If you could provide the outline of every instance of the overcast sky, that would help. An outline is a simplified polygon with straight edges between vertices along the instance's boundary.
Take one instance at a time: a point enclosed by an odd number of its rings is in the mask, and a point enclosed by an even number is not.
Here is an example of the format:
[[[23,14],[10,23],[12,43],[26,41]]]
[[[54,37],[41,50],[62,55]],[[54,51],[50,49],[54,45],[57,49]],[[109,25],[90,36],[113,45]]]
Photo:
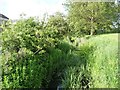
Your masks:
[[[63,5],[61,4],[64,3],[65,0],[0,0],[0,13],[1,13],[7,16],[8,18],[13,19],[18,19],[21,13],[25,13],[28,17],[31,16],[41,16],[45,13],[47,12],[48,14],[52,14],[58,11],[65,13],[65,10]]]

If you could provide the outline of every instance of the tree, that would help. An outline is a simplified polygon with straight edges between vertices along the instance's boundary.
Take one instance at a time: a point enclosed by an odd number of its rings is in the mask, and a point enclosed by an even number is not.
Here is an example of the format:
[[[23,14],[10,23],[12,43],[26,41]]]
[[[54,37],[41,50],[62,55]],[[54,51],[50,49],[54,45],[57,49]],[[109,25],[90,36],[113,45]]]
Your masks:
[[[53,34],[57,36],[53,36],[58,38],[59,38],[59,39],[64,37],[64,36],[68,35],[69,31],[69,27],[64,15],[62,13],[58,12],[57,12],[53,15],[52,15],[48,18],[47,27],[48,28],[50,29],[50,32],[55,33]]]
[[[117,15],[118,11],[117,13],[117,9],[116,4],[115,6],[114,2],[106,3],[108,2],[71,2],[69,0],[67,5],[66,5],[68,12],[68,19],[69,23],[72,28],[73,30],[74,28],[73,32],[80,35],[81,34],[88,34],[92,35],[96,33],[94,32],[99,32],[101,30],[107,31],[110,30],[113,24],[113,21],[116,21]]]

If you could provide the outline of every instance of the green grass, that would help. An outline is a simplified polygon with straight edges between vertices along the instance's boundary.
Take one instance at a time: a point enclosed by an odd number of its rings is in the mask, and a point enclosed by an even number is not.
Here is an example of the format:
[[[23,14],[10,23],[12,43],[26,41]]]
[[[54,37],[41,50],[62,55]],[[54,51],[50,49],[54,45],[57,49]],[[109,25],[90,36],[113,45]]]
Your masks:
[[[118,34],[103,34],[105,35],[100,35],[92,38],[88,40],[89,44],[91,44],[96,48],[94,52],[93,51],[93,56],[92,54],[90,58],[91,62],[90,60],[91,68],[90,66],[91,70],[91,75],[93,79],[93,86],[91,87],[98,88],[115,88],[119,86],[117,86],[118,84],[118,77],[117,79],[118,71]]]
[[[118,34],[102,34],[104,35],[89,36],[89,38],[85,37],[84,43],[81,44],[77,39],[75,43],[77,43],[80,45],[77,45],[73,43],[68,43],[66,39],[65,43],[63,40],[55,47],[57,48],[48,48],[46,53],[42,56],[37,55],[33,57],[30,52],[26,51],[26,58],[20,60],[24,60],[17,65],[11,64],[12,67],[14,72],[10,71],[6,74],[6,72],[3,76],[3,79],[2,86],[10,88],[11,87],[16,88],[33,87],[31,88],[40,87],[56,88],[59,84],[62,84],[63,88],[117,88],[118,86]]]
[[[79,47],[80,51],[78,51],[79,55],[79,59],[78,63],[84,63],[84,69],[81,70],[80,64],[78,64],[74,67],[71,68],[71,67],[66,70],[63,81],[63,86],[68,88],[72,88],[76,87],[79,88],[83,88],[83,87],[82,83],[86,81],[88,78],[88,83],[86,83],[86,86],[89,86],[89,88],[117,88],[118,86],[118,34],[102,34],[104,35],[99,35],[93,36],[88,39],[87,39],[85,43]],[[83,74],[86,78],[84,81],[83,78]],[[77,72],[75,71],[78,70]],[[85,86],[84,88],[86,88]]]

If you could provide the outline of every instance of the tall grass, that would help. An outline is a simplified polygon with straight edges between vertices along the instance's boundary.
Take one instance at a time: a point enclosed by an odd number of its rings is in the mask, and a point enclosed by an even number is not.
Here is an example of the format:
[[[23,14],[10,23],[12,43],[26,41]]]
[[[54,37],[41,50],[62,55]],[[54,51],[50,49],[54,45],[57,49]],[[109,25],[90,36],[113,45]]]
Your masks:
[[[66,69],[62,83],[65,88],[118,88],[118,34],[108,34],[104,35],[94,36],[88,39],[84,44],[79,47],[79,50],[77,55],[79,56],[79,60],[77,62],[76,66],[72,66],[67,69]]]
[[[91,75],[93,79],[93,86],[92,84],[91,88],[117,88],[118,86],[118,34],[110,34],[106,35],[101,35],[90,39],[89,42],[91,44],[96,48],[94,52],[93,51],[93,55],[91,55],[90,59],[90,63]]]

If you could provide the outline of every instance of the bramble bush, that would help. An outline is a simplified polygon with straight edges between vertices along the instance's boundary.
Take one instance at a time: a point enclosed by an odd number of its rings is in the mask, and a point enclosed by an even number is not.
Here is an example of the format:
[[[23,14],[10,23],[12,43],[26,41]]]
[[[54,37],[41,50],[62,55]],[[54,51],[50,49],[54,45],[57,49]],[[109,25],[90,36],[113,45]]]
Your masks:
[[[14,24],[13,24],[10,22],[7,23],[7,26],[2,26],[3,30],[0,37],[1,38],[2,52],[1,56],[2,60],[2,82],[3,88],[23,88],[32,87],[30,88],[46,87],[50,80],[49,80],[52,75],[50,74],[54,73],[52,71],[51,65],[55,65],[56,62],[58,58],[54,58],[54,57],[50,55],[49,58],[46,58],[47,55],[49,55],[49,48],[53,48],[54,49],[57,44],[57,43],[59,40],[59,33],[55,33],[55,28],[56,30],[58,29],[54,27],[56,26],[51,27],[38,21],[34,18],[24,19],[23,18]],[[55,63],[52,62],[52,59],[54,59]],[[44,78],[47,78],[46,82],[45,82]],[[57,51],[55,52],[58,53],[62,53],[58,51]],[[60,54],[60,58],[62,56],[62,54]],[[48,69],[51,68],[51,70]]]
[[[14,25],[12,24],[2,29],[5,30],[1,33],[2,51],[2,67],[3,71],[2,74],[2,78],[3,88],[11,88],[28,87],[40,87],[42,82],[43,77],[44,78],[46,70],[45,69],[43,66],[44,64],[44,60],[42,60],[42,57],[45,52],[44,47],[44,38],[39,38],[43,36],[42,33],[41,36],[36,33],[41,33],[40,27],[39,22],[34,21],[34,20],[35,19],[31,18],[26,20],[23,19],[19,21],[15,24]],[[47,43],[49,43],[48,41]]]

